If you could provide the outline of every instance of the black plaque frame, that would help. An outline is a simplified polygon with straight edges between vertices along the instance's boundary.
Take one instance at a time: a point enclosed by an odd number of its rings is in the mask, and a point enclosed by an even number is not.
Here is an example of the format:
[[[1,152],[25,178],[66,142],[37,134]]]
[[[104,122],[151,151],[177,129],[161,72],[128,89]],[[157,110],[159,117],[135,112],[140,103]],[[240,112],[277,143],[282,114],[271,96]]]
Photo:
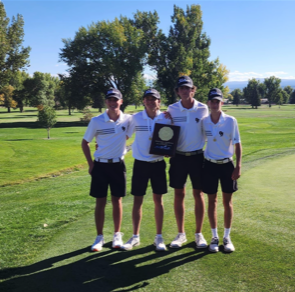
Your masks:
[[[175,154],[176,149],[178,141],[180,130],[180,126],[171,125],[156,123],[154,129],[152,140],[150,148],[150,154],[160,155],[173,157]],[[160,138],[159,135],[159,131],[164,127],[169,127],[173,132],[173,137],[169,140],[165,141]]]

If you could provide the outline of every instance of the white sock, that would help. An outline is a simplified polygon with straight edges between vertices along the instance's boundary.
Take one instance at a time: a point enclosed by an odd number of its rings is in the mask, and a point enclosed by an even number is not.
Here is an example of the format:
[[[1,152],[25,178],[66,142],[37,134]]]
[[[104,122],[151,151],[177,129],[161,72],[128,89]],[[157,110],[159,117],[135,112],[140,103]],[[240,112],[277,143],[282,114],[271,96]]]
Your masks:
[[[135,235],[134,233],[133,236],[134,237],[138,237],[139,238],[140,237],[139,234]]]
[[[213,228],[212,230],[211,228],[212,233],[212,237],[217,237],[218,238],[217,228]]]
[[[156,234],[156,237],[162,237],[162,234]]]
[[[225,238],[229,237],[231,229],[232,228],[224,228],[224,238]]]

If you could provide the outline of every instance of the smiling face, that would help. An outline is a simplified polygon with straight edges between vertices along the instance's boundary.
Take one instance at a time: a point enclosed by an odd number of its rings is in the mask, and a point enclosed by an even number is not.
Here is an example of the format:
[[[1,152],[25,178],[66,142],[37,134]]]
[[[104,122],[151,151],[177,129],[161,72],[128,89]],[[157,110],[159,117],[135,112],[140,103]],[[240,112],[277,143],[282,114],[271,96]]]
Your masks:
[[[177,93],[181,99],[186,99],[193,98],[195,93],[195,88],[191,88],[187,86],[179,86],[181,87],[177,88]]]
[[[217,112],[221,111],[221,106],[222,108],[223,103],[222,101],[215,99],[211,99],[213,100],[209,100],[208,103],[208,107],[210,108],[211,112]]]
[[[105,102],[107,106],[107,108],[110,112],[111,111],[115,112],[120,111],[120,106],[122,105],[123,101],[122,99],[118,99],[114,97],[111,97],[107,99],[106,98]]]
[[[146,96],[145,96],[143,100],[143,104],[144,104],[146,109],[152,111],[158,110],[160,107],[160,100],[152,96],[148,95]]]

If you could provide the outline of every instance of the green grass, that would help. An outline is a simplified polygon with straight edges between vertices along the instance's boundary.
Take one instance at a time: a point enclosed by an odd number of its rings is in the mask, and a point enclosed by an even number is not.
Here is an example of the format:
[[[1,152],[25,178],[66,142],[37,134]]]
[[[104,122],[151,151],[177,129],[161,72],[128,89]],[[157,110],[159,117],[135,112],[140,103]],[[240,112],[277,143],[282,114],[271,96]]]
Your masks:
[[[93,219],[94,200],[88,195],[90,178],[79,146],[86,127],[57,127],[52,130],[52,140],[48,141],[38,137],[42,132],[46,138],[46,130],[27,127],[4,127],[1,123],[0,134],[1,145],[6,146],[0,156],[0,181],[8,186],[0,187],[0,291],[202,291],[295,291],[294,268],[294,227],[295,187],[293,178],[295,171],[295,139],[294,134],[295,106],[264,108],[256,110],[242,109],[228,106],[223,109],[238,119],[244,149],[242,176],[239,181],[240,190],[234,195],[235,211],[232,238],[237,250],[231,254],[218,253],[212,255],[206,251],[197,251],[194,247],[194,227],[193,200],[189,184],[186,200],[186,229],[188,241],[181,250],[169,250],[164,253],[156,253],[152,245],[155,229],[151,191],[149,190],[144,203],[141,236],[141,245],[129,252],[111,251],[111,241],[113,230],[111,214],[111,203],[107,204],[106,212],[105,233],[107,244],[101,253],[89,253],[89,248],[95,237],[95,229]],[[173,190],[169,188],[169,193],[164,196],[165,218],[163,233],[167,245],[177,234],[173,208]],[[125,234],[124,239],[128,239],[132,232],[131,212],[133,198],[129,194],[124,200],[124,213],[122,230]],[[126,158],[129,193],[133,159],[129,152]],[[52,143],[41,155],[35,156],[36,146],[44,141]],[[74,113],[76,120],[69,121],[74,117],[67,118],[66,111],[58,114],[63,117],[65,123],[76,123],[79,119],[79,113]],[[220,200],[218,207],[219,235],[222,236],[222,205]],[[9,135],[24,137],[31,135],[33,140],[7,141]],[[24,151],[27,160],[10,162],[19,151]],[[211,237],[209,224],[206,217],[203,232],[208,241]],[[50,158],[47,162],[46,171],[43,171],[43,153],[50,151]],[[11,121],[18,119],[17,126],[21,123],[21,113],[12,113],[16,115]],[[11,148],[19,143],[17,151],[11,154]],[[21,173],[19,184],[15,184],[17,173]],[[47,175],[53,172],[64,174],[59,176]],[[64,132],[75,132],[69,137]],[[0,122],[9,123],[7,117]],[[48,177],[41,180],[35,179],[41,176]],[[2,133],[7,131],[5,140]],[[6,114],[0,113],[0,119]]]

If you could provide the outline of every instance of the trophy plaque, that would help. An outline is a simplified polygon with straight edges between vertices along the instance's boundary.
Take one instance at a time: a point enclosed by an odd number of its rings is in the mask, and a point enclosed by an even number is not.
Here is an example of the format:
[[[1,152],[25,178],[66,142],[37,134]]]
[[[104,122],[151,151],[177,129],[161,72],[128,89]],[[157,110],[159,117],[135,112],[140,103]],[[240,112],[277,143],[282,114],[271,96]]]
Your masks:
[[[150,150],[149,154],[153,154],[173,157],[175,154],[176,149],[180,131],[180,126],[162,124],[158,123],[156,123],[154,129]]]

